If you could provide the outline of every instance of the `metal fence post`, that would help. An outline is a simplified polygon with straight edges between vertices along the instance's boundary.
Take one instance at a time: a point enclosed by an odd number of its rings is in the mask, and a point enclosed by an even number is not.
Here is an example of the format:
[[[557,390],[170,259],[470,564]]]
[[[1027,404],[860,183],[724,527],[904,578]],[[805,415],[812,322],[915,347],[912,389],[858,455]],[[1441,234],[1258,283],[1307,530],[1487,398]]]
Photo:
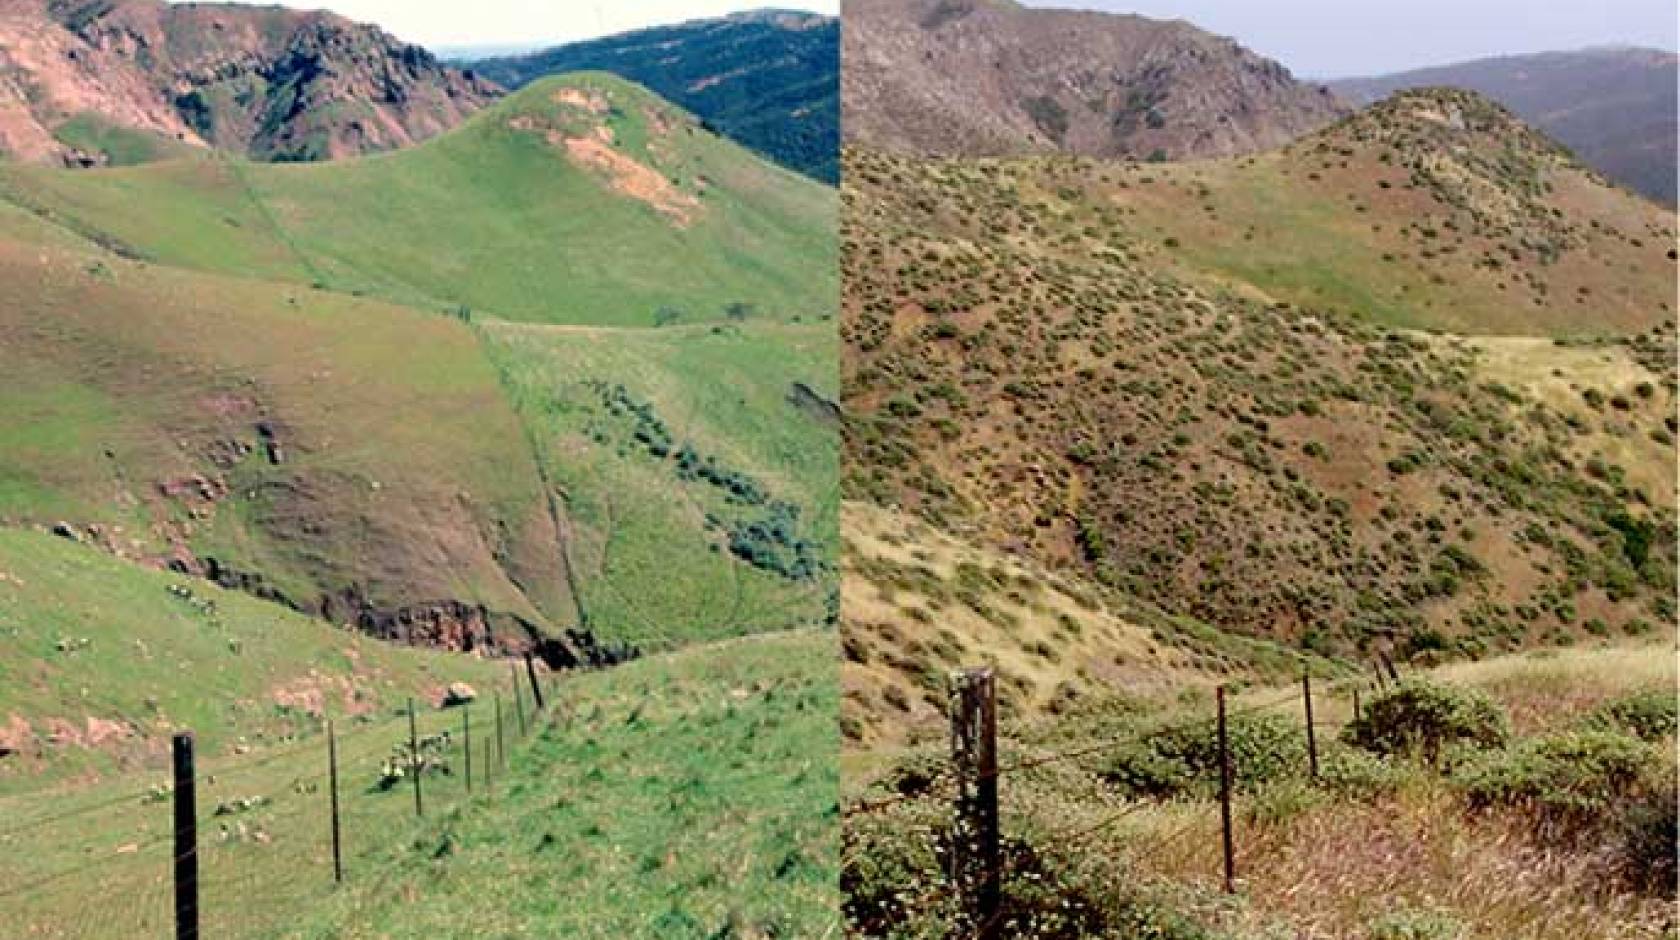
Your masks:
[[[176,733],[172,745],[174,792],[173,797],[175,918],[177,940],[199,940],[198,866],[196,820],[196,798],[194,762],[194,739],[192,733]]]

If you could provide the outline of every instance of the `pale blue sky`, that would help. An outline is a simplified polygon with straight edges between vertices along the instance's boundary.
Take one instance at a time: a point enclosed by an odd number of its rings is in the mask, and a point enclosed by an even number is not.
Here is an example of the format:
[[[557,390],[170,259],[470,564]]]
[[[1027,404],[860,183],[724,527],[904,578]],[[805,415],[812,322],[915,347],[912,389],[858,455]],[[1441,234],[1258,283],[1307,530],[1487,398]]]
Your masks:
[[[1188,20],[1282,62],[1298,76],[1322,78],[1377,74],[1486,56],[1609,45],[1640,45],[1675,50],[1678,15],[1674,0],[1404,0],[1373,3],[1351,0],[1023,0],[1030,6],[1079,7]]]
[[[548,45],[652,26],[770,6],[837,14],[840,0],[794,0],[784,3],[747,2],[743,0],[286,0],[282,5],[307,9],[327,9],[358,21],[375,23],[404,40],[432,48],[487,45]],[[276,0],[232,0],[238,2],[272,5]]]

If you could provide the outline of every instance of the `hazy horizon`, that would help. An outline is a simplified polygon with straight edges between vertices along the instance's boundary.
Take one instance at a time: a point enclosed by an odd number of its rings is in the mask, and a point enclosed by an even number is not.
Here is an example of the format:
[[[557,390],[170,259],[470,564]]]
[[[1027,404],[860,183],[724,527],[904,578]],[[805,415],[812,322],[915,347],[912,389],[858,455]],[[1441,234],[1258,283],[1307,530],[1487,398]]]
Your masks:
[[[1263,6],[1227,0],[1021,0],[1026,6],[1090,9],[1188,21],[1281,62],[1300,78],[1331,79],[1380,75],[1491,57],[1612,46],[1652,47],[1673,53],[1680,45],[1680,15],[1670,0],[1603,0],[1591,5],[1536,4],[1514,0],[1485,0],[1469,3],[1458,0],[1422,0],[1406,5],[1377,6],[1314,0],[1272,0]]]
[[[360,22],[374,23],[404,41],[432,49],[455,50],[486,47],[527,48],[565,44],[644,28],[767,8],[788,9],[837,15],[840,0],[799,0],[783,3],[748,2],[744,0],[640,0],[634,3],[616,3],[605,0],[569,0],[557,4],[548,0],[476,0],[468,7],[451,0],[221,0],[249,5],[278,5],[307,10],[324,9]]]

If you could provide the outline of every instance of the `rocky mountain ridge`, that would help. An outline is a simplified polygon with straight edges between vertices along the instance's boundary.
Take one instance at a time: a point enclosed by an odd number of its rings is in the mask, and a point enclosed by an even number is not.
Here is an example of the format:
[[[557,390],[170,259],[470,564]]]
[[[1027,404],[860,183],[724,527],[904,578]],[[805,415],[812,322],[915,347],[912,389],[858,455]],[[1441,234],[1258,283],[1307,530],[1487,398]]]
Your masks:
[[[183,147],[213,147],[262,160],[289,161],[332,159],[399,148],[441,134],[501,95],[499,87],[472,74],[445,67],[421,47],[406,44],[377,28],[328,13],[226,4],[173,4],[157,0],[22,0],[0,13],[0,150],[14,160],[82,165],[139,162],[160,149],[172,153]]]
[[[1326,89],[1297,82],[1283,66],[1185,22],[1092,12],[1026,8],[1005,0],[857,0],[846,7],[844,91],[847,141],[903,152],[956,155],[999,155],[1058,152],[1109,158],[1176,159],[1233,155],[1275,148],[1344,114],[1347,108]]]

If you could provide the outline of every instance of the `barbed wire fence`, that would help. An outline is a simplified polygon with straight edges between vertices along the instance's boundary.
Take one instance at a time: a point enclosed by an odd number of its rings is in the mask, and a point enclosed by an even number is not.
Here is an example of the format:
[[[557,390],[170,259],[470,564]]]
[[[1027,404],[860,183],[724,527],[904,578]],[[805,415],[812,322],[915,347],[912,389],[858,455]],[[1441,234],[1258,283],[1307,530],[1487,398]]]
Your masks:
[[[846,823],[914,804],[946,804],[952,823],[946,854],[947,870],[918,893],[910,895],[906,910],[929,910],[943,903],[961,901],[970,929],[953,935],[996,940],[1007,917],[1002,888],[1019,863],[1020,856],[1004,853],[999,802],[1000,786],[1015,775],[1063,764],[1078,764],[1177,733],[1207,728],[1211,720],[1217,738],[1217,801],[1197,803],[1187,817],[1162,834],[1130,847],[1128,862],[1138,864],[1182,843],[1188,835],[1204,830],[1216,815],[1220,834],[1221,888],[1235,894],[1238,879],[1233,760],[1227,727],[1234,721],[1298,704],[1305,742],[1304,769],[1314,783],[1321,778],[1317,730],[1333,726],[1313,711],[1329,696],[1349,698],[1354,718],[1361,714],[1361,693],[1382,692],[1402,681],[1398,668],[1386,655],[1373,663],[1371,676],[1354,675],[1317,685],[1305,670],[1297,687],[1233,708],[1227,706],[1227,686],[1217,686],[1213,715],[1198,714],[1092,744],[1027,756],[1005,763],[999,761],[994,673],[988,668],[959,670],[950,675],[951,758],[948,768],[909,791],[874,799],[858,799],[841,812]],[[1126,820],[1163,803],[1139,798],[1098,819],[1038,835],[1037,841],[1064,853],[1087,843]],[[842,855],[843,868],[859,858],[849,845]]]
[[[492,804],[510,761],[540,729],[566,718],[559,672],[540,671],[530,659],[510,661],[509,675],[470,699],[417,705],[412,698],[396,714],[345,716],[322,720],[320,733],[258,754],[199,765],[192,732],[181,731],[172,738],[170,778],[84,799],[71,792],[32,814],[0,805],[0,903],[6,936],[44,940],[98,940],[173,935],[179,939],[268,936],[293,925],[361,876],[357,863],[408,841],[435,837],[425,822],[476,802]]]

